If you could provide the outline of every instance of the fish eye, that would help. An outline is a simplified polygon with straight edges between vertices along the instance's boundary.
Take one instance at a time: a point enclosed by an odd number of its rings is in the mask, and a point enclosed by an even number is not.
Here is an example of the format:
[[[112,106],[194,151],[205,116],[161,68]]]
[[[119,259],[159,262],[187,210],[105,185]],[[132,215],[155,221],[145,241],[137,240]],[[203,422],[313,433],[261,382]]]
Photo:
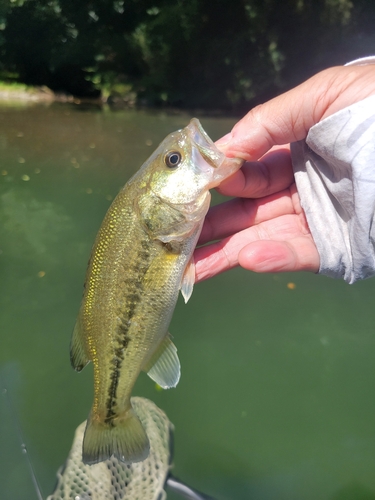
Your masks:
[[[168,168],[173,168],[177,167],[180,163],[182,159],[182,156],[180,152],[176,151],[171,151],[166,154],[164,159],[165,163]]]

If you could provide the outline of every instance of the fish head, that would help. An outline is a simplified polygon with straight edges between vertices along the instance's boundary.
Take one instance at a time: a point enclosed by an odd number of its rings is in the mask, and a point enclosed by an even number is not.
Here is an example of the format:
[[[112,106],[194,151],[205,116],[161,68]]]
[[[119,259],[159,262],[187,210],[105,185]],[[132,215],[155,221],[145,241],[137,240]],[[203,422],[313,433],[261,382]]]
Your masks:
[[[203,129],[198,119],[193,118],[187,127],[171,134],[162,142],[147,163],[148,167],[148,187],[157,197],[165,202],[174,206],[184,206],[193,210],[195,206],[201,204],[208,194],[209,189],[216,187],[226,178],[230,176],[242,166],[244,160],[237,158],[227,158],[224,153],[219,150]]]

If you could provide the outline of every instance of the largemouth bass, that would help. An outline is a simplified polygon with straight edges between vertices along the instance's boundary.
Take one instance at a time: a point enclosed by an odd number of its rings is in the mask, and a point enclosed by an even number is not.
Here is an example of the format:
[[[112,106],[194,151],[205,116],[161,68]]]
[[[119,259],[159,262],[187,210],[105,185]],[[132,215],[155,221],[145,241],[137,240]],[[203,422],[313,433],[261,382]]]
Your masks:
[[[108,210],[95,241],[88,266],[82,303],[71,341],[71,362],[76,371],[81,371],[88,362],[92,360],[94,371],[94,401],[87,423],[83,443],[83,463],[94,464],[114,456],[127,464],[144,460],[150,451],[148,438],[130,403],[131,392],[141,369],[163,388],[176,387],[180,377],[180,365],[176,348],[171,340],[168,329],[180,289],[187,302],[192,292],[195,276],[192,257],[210,202],[210,190],[241,167],[243,160],[226,158],[217,148],[205,132],[197,119],[193,119],[187,127],[169,135],[119,193]]]

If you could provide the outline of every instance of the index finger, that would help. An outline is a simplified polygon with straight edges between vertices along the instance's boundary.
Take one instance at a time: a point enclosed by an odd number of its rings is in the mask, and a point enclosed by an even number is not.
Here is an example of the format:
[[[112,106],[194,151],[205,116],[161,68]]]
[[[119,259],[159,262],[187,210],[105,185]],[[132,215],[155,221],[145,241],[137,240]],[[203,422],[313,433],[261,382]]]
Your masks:
[[[324,118],[375,93],[374,65],[366,66],[346,66],[329,68],[319,73],[295,88],[265,103],[254,108],[235,125],[231,132],[217,142],[218,147],[229,157],[238,157],[249,161],[256,160],[267,152],[272,146],[285,144],[305,139],[310,128]]]
[[[294,182],[290,151],[288,145],[282,148],[276,149],[266,154],[258,162],[246,162],[243,167],[230,177],[221,183],[217,190],[222,194],[226,196],[232,196],[244,198],[257,198],[266,196],[280,191],[290,186]]]

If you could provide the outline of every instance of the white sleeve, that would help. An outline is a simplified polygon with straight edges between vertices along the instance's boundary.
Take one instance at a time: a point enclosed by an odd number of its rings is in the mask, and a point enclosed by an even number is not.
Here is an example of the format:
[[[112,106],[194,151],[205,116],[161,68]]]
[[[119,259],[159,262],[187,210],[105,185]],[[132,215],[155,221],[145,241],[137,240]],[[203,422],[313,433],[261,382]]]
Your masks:
[[[291,145],[292,159],[296,183],[302,206],[305,212],[309,226],[320,256],[320,273],[336,278],[342,278],[350,283],[375,275],[375,95],[348,107],[323,120],[311,128],[305,141],[300,141]]]

